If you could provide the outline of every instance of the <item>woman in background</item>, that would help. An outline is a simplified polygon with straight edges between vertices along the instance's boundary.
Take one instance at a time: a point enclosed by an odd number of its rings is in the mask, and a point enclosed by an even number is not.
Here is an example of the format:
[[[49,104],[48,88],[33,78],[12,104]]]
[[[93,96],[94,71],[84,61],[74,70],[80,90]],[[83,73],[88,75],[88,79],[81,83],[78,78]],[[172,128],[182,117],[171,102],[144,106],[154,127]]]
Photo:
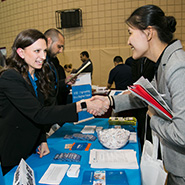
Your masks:
[[[159,93],[164,95],[163,98],[171,109],[173,113],[173,117],[171,121],[164,119],[157,114],[154,109],[149,106],[147,114],[151,117],[150,124],[151,128],[158,136],[163,147],[162,159],[165,167],[168,172],[167,185],[185,185],[185,92],[185,53],[179,40],[173,40],[173,34],[176,29],[176,19],[172,16],[166,16],[160,8],[154,5],[146,5],[135,10],[126,21],[128,28],[129,35],[128,43],[133,51],[132,55],[134,59],[138,59],[142,57],[146,57],[154,62],[156,65],[155,77],[156,87]],[[96,97],[96,99],[100,99],[106,103],[110,102],[116,112],[123,110],[137,108],[146,106],[146,104],[130,94],[126,94],[113,97]]]
[[[47,145],[45,126],[51,125],[57,123],[71,122],[78,121],[78,112],[82,111],[83,108],[80,102],[78,102],[66,105],[56,106],[44,106],[45,101],[52,93],[52,85],[49,77],[52,73],[49,66],[45,61],[46,57],[47,44],[47,40],[43,34],[39,31],[34,29],[29,29],[21,32],[16,38],[12,47],[12,53],[7,61],[7,67],[0,72],[0,147],[0,156],[3,174],[7,173],[14,166],[19,164],[21,157],[25,159],[38,148],[38,153],[41,157],[49,153],[49,149]],[[96,115],[97,110],[103,113],[108,109],[102,105],[101,101],[94,102],[88,99],[85,102],[87,109],[92,111]]]

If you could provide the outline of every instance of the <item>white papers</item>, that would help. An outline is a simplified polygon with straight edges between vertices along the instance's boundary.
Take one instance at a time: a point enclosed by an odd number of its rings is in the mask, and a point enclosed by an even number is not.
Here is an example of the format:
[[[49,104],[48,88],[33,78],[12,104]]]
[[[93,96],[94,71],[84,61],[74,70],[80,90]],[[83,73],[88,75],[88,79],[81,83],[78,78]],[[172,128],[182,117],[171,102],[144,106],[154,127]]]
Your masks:
[[[111,90],[109,94],[109,96],[121,95],[125,93],[123,92],[127,92],[129,90]]]
[[[148,80],[143,77],[142,76],[139,80],[134,83],[134,84],[138,84],[144,86],[147,91],[163,106],[166,110],[172,114],[172,111],[167,104],[163,99],[162,96],[164,96],[164,93],[163,95],[158,93],[158,92],[152,85]]]
[[[163,95],[161,96],[148,80],[143,77],[142,76],[139,80],[134,83],[134,85],[129,87],[128,90],[136,96],[143,100],[144,101],[149,105],[153,107],[158,114],[162,117],[166,119],[171,120],[173,116],[172,110],[169,108],[167,104],[162,97]]]
[[[73,75],[67,82],[67,83],[72,80],[72,79],[76,77],[87,67],[92,63],[89,61],[76,73],[74,74]]]
[[[103,86],[104,87],[100,87],[96,85],[92,85],[93,94],[95,95],[96,94],[108,94],[110,90]]]
[[[136,155],[136,151],[132,150],[104,150],[92,149],[90,152],[89,163],[91,164],[91,168],[103,168],[122,169],[138,169],[139,167],[137,161]]]
[[[39,183],[44,184],[53,184],[57,185],[60,184],[60,183],[65,175],[66,172],[69,167],[69,165],[67,164],[50,164],[50,165],[47,170],[42,177],[39,182]]]
[[[86,134],[94,134],[96,127],[96,126],[89,125],[85,125],[83,129],[82,128],[81,133]]]
[[[80,165],[78,165],[72,164],[69,169],[68,168],[67,175],[68,177],[72,177],[77,178],[79,175],[80,169]]]
[[[80,74],[79,74],[75,82],[72,86],[81,85],[90,84],[91,86],[91,74],[89,73],[82,73]]]
[[[130,132],[129,143],[137,143],[137,136],[136,132]]]
[[[34,172],[30,166],[26,163],[24,159],[21,159],[21,160],[14,175],[13,185],[26,184],[35,185],[35,181]]]

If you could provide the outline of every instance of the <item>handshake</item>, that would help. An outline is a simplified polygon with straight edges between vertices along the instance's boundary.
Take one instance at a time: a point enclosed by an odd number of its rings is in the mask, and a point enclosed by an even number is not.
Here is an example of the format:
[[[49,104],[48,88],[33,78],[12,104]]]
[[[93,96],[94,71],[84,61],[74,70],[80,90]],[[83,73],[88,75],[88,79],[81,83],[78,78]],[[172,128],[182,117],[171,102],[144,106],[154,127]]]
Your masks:
[[[87,112],[96,116],[100,116],[106,113],[109,108],[110,104],[110,98],[107,96],[93,96],[92,98],[88,99],[85,100],[87,105]]]

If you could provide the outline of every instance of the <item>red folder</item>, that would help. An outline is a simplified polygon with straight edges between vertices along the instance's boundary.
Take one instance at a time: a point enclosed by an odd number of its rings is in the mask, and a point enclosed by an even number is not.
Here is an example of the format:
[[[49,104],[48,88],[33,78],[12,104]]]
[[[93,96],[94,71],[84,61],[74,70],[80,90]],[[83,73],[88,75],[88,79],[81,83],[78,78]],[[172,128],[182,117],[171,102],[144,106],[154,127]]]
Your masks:
[[[167,111],[157,100],[153,97],[152,96],[148,91],[147,93],[147,90],[140,85],[139,84],[135,84],[135,85],[129,87],[129,90],[138,97],[145,101],[150,105],[156,110],[156,108],[158,113],[158,111],[160,112],[166,117],[170,119],[171,120],[173,116],[172,115],[172,114]]]

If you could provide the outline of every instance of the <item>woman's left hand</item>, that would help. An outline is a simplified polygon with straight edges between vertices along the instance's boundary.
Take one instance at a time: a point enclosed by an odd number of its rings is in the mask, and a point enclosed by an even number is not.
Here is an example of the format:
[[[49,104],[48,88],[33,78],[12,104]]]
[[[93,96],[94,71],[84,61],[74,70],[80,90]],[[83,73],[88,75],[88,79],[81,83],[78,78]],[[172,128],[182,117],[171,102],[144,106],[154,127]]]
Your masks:
[[[50,151],[48,147],[47,142],[42,142],[38,148],[38,152],[36,152],[40,155],[40,159],[41,158],[46,155],[50,153]]]
[[[156,115],[156,111],[150,106],[148,104],[148,109],[147,113],[150,117],[150,118],[154,115]]]

